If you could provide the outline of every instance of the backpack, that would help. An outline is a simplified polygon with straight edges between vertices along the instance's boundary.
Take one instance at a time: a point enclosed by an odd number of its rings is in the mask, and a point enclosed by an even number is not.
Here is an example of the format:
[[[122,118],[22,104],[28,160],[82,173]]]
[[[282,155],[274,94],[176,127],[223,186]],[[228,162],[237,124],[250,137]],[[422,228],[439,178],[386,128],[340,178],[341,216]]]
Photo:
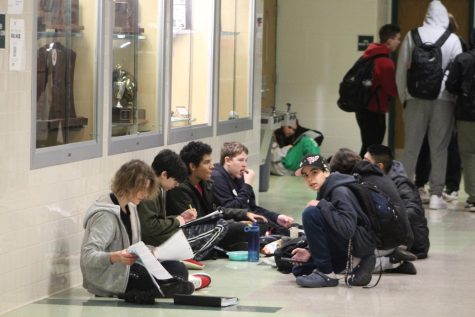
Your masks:
[[[467,71],[467,76],[464,77],[461,86],[461,92],[459,96],[462,100],[461,104],[463,109],[464,114],[468,115],[469,114],[471,118],[475,118],[475,63],[471,63],[470,70]],[[468,54],[475,58],[475,52],[469,50]]]
[[[452,33],[447,29],[435,43],[423,43],[421,39],[417,28],[411,30],[411,34],[415,45],[413,52],[412,51],[411,65],[407,72],[407,84],[408,92],[414,97],[422,99],[431,100],[437,99],[438,95],[439,95],[444,75],[444,71],[442,68],[442,56],[441,47]]]
[[[391,202],[388,196],[382,192],[375,186],[365,182],[361,181],[356,183],[351,183],[346,185],[356,197],[363,213],[358,215],[358,224],[366,228],[371,234],[375,240],[377,249],[384,250],[394,248],[404,243],[406,230],[403,220],[398,211]]]
[[[379,87],[373,87],[373,79],[374,59],[381,57],[390,57],[386,54],[380,54],[367,58],[360,57],[345,75],[339,87],[339,98],[337,102],[338,107],[344,111],[349,112],[359,112],[367,109],[373,95],[375,95]],[[376,98],[378,105],[379,107],[379,98]]]
[[[277,270],[282,273],[287,274],[292,273],[293,263],[288,259],[292,258],[292,251],[297,248],[303,248],[308,245],[307,240],[305,234],[296,238],[294,238],[283,240],[281,247],[276,249],[274,253],[275,262],[277,267]]]

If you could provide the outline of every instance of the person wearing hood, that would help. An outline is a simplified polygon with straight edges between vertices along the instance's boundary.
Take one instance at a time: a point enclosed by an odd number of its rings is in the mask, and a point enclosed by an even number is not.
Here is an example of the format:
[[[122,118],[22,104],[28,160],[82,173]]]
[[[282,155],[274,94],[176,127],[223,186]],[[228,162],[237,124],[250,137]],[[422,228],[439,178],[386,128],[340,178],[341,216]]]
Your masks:
[[[294,248],[291,260],[298,265],[294,266],[293,274],[297,276],[296,283],[301,286],[314,288],[321,287],[333,287],[338,285],[339,281],[336,275],[348,268],[347,263],[353,259],[355,265],[354,275],[347,280],[349,284],[355,286],[364,286],[370,283],[373,269],[375,265],[375,241],[365,227],[358,222],[358,214],[362,214],[361,208],[356,197],[345,184],[357,182],[353,176],[330,172],[324,158],[317,154],[311,154],[304,157],[300,163],[300,167],[296,172],[296,176],[302,176],[308,187],[318,193],[316,199],[309,201],[302,215],[302,220],[308,243],[308,248]]]
[[[464,188],[468,196],[465,207],[466,211],[475,212],[475,138],[473,137],[475,133],[475,111],[474,92],[475,60],[475,30],[472,30],[470,40],[471,50],[463,53],[457,56],[451,66],[449,75],[446,84],[447,90],[457,96],[455,111],[455,117],[457,124],[459,148],[463,168]]]
[[[362,156],[370,144],[381,144],[384,138],[386,127],[386,120],[385,115],[388,111],[389,98],[397,96],[397,89],[395,79],[395,65],[389,54],[397,49],[400,43],[400,28],[395,25],[388,24],[381,27],[379,31],[380,43],[370,43],[362,57],[366,59],[381,55],[374,59],[373,78],[373,85],[375,92],[366,110],[356,112],[356,117],[360,130],[362,142],[361,150]]]
[[[411,32],[408,32],[403,41],[399,51],[396,74],[396,80],[400,102],[405,105],[403,114],[405,133],[405,149],[402,161],[406,170],[409,179],[413,181],[418,156],[426,133],[428,137],[432,167],[430,174],[430,194],[429,209],[447,209],[447,204],[442,197],[445,181],[447,162],[447,150],[452,132],[454,117],[454,98],[445,88],[443,81],[437,99],[431,100],[416,98],[409,93],[407,79],[408,71],[411,67],[411,60],[415,45]],[[417,28],[422,43],[435,43],[446,31],[449,25],[449,16],[446,8],[439,0],[433,0],[429,5],[423,25]],[[441,47],[441,67],[444,71],[458,54],[463,51],[458,36],[451,33]]]
[[[256,205],[256,199],[252,184],[255,176],[255,172],[247,167],[248,148],[240,142],[233,142],[225,142],[221,150],[220,163],[215,163],[211,176],[214,183],[213,199],[216,205],[231,208],[239,208],[249,210],[266,218],[271,229],[276,231],[276,233],[289,235],[289,228],[293,223],[294,219],[286,215],[277,213]]]
[[[83,285],[90,293],[100,296],[111,297],[116,296],[130,302],[151,304],[156,297],[164,296],[169,297],[175,294],[191,294],[194,290],[193,284],[188,281],[188,273],[183,263],[176,261],[165,261],[160,263],[174,277],[169,280],[158,280],[154,282],[146,269],[141,265],[136,263],[137,256],[129,252],[127,248],[141,240],[140,222],[137,211],[137,206],[143,199],[156,194],[156,178],[152,168],[140,160],[131,160],[121,166],[114,176],[111,186],[111,192],[97,199],[88,210],[85,216],[84,223],[85,232],[81,248],[80,266],[83,277]],[[162,294],[157,290],[156,283],[160,285]]]

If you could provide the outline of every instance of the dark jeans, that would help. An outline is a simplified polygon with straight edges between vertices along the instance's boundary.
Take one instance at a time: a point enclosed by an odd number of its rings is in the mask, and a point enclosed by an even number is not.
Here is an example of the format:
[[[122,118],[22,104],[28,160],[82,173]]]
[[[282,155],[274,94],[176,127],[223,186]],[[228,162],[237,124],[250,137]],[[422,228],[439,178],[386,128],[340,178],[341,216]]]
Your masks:
[[[447,166],[446,173],[446,179],[445,183],[446,187],[446,192],[450,193],[454,191],[459,191],[462,171],[461,160],[458,147],[457,134],[456,128],[455,130],[454,128],[448,148]],[[423,187],[428,182],[431,169],[430,150],[427,135],[426,133],[418,158],[416,168],[415,183],[417,187]]]
[[[155,285],[151,279],[152,278],[145,268],[141,265],[135,263],[130,267],[129,278],[126,291],[127,292],[134,290],[143,291],[156,290]],[[178,277],[180,279],[184,280],[188,280],[188,271],[184,264],[179,261],[164,261],[160,262],[163,266],[174,278]],[[156,280],[158,285],[165,283],[172,282],[169,280]]]
[[[327,274],[333,272],[337,273],[345,269],[347,260],[347,256],[348,240],[343,239],[341,236],[330,227],[324,218],[319,207],[308,207],[303,211],[302,220],[313,262],[300,267],[302,274],[308,274],[309,270],[312,265],[321,272]],[[299,275],[298,269],[292,273]]]
[[[378,113],[366,110],[364,111],[355,113],[357,122],[360,129],[362,144],[360,151],[360,156],[363,157],[367,150],[370,145],[377,144],[382,144],[385,135],[386,127],[385,114]]]

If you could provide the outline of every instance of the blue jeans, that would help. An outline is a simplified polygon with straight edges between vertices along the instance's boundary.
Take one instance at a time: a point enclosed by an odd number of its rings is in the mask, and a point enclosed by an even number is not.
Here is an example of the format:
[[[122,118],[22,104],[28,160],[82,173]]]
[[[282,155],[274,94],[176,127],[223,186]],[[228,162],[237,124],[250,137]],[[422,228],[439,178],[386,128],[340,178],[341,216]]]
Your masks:
[[[349,241],[344,239],[336,232],[331,228],[324,218],[319,207],[314,207],[310,206],[305,209],[302,216],[303,225],[306,234],[309,247],[312,257],[310,262],[294,268],[293,272],[296,276],[304,274],[308,274],[315,268],[321,272],[327,274],[333,272],[337,273],[345,269],[347,258],[347,250]]]

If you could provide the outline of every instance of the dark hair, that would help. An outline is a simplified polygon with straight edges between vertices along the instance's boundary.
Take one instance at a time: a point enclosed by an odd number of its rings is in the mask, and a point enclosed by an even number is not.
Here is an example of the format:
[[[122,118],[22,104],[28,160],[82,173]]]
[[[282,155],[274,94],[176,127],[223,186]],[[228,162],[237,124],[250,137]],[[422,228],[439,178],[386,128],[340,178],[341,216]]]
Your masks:
[[[453,14],[449,13],[448,14],[449,20],[449,24],[447,29],[452,33],[456,33],[459,28],[459,26]]]
[[[125,196],[131,194],[135,194],[142,190],[147,190],[147,197],[153,197],[157,191],[155,175],[151,167],[141,160],[134,159],[122,165],[116,172],[111,183],[111,191],[117,196]]]
[[[177,182],[181,183],[188,177],[188,172],[185,163],[181,159],[179,155],[173,151],[168,149],[164,149],[156,155],[152,164],[152,167],[156,175],[156,176],[160,176],[164,170],[167,172],[168,177],[174,178]]]
[[[339,172],[343,174],[353,174],[353,169],[356,163],[362,160],[360,156],[355,152],[350,149],[346,148],[340,148],[332,157],[330,164],[330,172]]]
[[[192,141],[185,145],[180,152],[180,156],[182,160],[185,164],[188,170],[188,173],[191,174],[190,163],[193,163],[193,165],[198,166],[202,160],[204,155],[211,155],[213,149],[209,145],[204,143],[200,141]]]
[[[248,149],[246,146],[239,142],[235,141],[231,142],[225,142],[221,150],[220,160],[220,164],[224,166],[225,157],[228,157],[233,158],[238,155],[239,155],[244,152],[244,153],[248,154]]]
[[[396,25],[391,24],[387,24],[383,26],[382,26],[379,31],[379,35],[380,43],[385,43],[390,39],[394,37],[398,34],[400,33],[400,27]]]
[[[393,154],[390,148],[384,145],[374,144],[375,145],[370,145],[367,149],[367,151],[371,156],[375,163],[382,163],[384,166],[384,173],[388,173],[392,165],[393,161]]]

